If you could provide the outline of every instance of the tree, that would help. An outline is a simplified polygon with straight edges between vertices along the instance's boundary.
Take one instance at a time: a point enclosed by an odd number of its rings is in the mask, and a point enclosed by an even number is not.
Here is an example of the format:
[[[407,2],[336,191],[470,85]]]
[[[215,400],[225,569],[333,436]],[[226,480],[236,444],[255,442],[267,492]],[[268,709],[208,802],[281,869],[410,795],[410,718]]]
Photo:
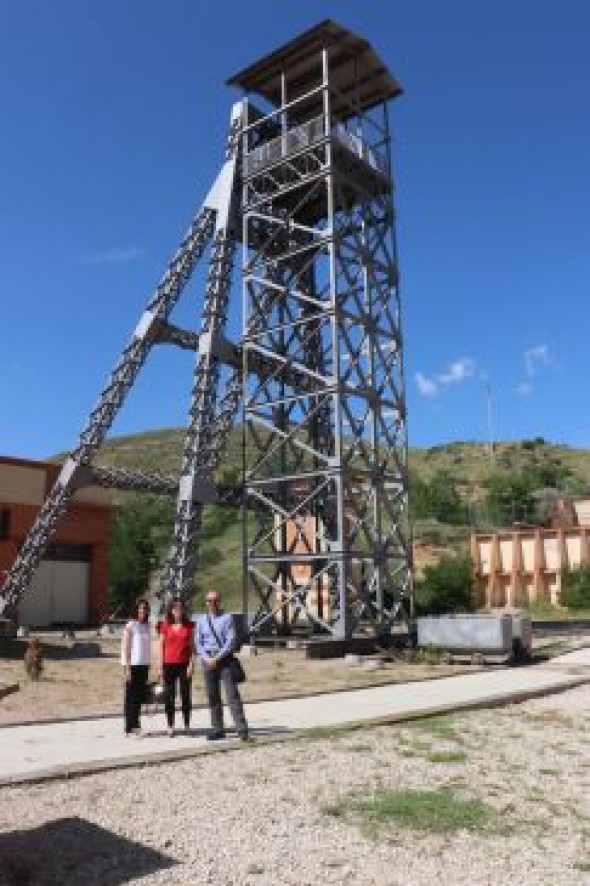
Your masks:
[[[562,605],[574,610],[590,609],[590,565],[584,565],[576,569],[571,570],[563,574],[560,601]]]
[[[411,477],[409,494],[411,514],[413,520],[428,519],[434,519],[446,523],[463,525],[469,522],[467,508],[458,491],[453,477],[446,472],[439,471],[428,481],[415,476]]]
[[[489,476],[485,482],[487,491],[486,504],[490,521],[500,525],[517,522],[532,522],[534,513],[535,503],[533,495],[534,489],[539,488],[537,479],[528,470],[520,473],[495,473]]]
[[[466,557],[452,557],[448,556],[443,558],[435,565],[425,567],[423,580],[417,583],[415,596],[417,615],[433,615],[473,611],[475,598],[474,591],[472,567],[470,559]]]
[[[148,495],[133,495],[117,508],[111,527],[110,545],[109,549],[110,559],[111,592],[109,602],[113,608],[129,611],[135,598],[147,590],[150,574],[161,562],[172,533],[173,521],[173,503],[166,498]]]
[[[519,471],[497,471],[489,475],[484,483],[487,490],[486,505],[489,520],[499,526],[519,522],[538,523],[543,521],[543,497],[537,494],[542,490],[553,490],[555,495],[573,489],[579,488],[581,481],[555,457],[545,455],[536,457]]]

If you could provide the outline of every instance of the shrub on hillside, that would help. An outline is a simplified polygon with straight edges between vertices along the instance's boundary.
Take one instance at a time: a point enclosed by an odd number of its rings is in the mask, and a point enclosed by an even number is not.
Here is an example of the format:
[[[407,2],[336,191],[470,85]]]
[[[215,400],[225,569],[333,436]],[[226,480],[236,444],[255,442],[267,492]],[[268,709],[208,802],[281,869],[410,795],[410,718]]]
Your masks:
[[[475,597],[474,592],[472,566],[470,559],[466,557],[444,557],[435,565],[425,567],[423,579],[416,586],[416,611],[418,615],[433,615],[473,611]]]
[[[584,609],[590,609],[590,566],[586,565],[565,573],[562,577],[562,588],[560,598],[561,605],[577,610]]]
[[[469,522],[467,508],[458,491],[454,479],[448,473],[439,471],[429,481],[414,475],[411,477],[409,490],[410,512],[413,520],[435,519],[448,524],[464,525]]]

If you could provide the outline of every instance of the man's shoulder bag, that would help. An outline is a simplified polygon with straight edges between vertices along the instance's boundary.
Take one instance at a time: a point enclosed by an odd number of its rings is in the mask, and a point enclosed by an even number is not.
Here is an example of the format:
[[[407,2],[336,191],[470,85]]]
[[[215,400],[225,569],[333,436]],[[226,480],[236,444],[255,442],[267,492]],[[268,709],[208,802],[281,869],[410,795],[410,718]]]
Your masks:
[[[239,684],[246,681],[246,675],[243,667],[239,659],[231,652],[226,660],[230,670],[234,683]],[[220,649],[222,648],[222,644],[213,625],[211,617],[207,614],[207,619],[211,631]]]
[[[246,681],[246,675],[241,662],[233,653],[230,657],[228,662],[234,683],[239,684]]]

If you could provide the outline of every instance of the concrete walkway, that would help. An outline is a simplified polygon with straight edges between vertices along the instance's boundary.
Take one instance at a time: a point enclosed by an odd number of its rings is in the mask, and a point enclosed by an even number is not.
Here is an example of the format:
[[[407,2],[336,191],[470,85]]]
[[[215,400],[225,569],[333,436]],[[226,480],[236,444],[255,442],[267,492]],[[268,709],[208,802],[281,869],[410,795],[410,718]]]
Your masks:
[[[250,703],[246,707],[253,738],[274,740],[291,737],[310,729],[332,729],[362,722],[400,721],[417,717],[509,703],[570,688],[590,681],[590,647],[552,659],[545,665],[499,669],[416,683],[388,685],[294,699]],[[115,768],[180,759],[202,753],[238,747],[242,744],[230,736],[226,741],[211,743],[206,742],[208,711],[195,710],[193,720],[193,734],[169,738],[164,734],[164,713],[144,714],[142,726],[151,733],[143,739],[126,738],[122,733],[122,722],[118,719],[106,718],[0,728],[0,786],[63,777]]]

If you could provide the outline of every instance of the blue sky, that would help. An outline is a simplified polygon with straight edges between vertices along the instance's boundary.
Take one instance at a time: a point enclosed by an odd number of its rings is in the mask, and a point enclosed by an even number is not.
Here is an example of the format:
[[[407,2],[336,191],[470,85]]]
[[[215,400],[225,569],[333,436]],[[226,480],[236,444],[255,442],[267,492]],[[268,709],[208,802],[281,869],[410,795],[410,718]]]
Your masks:
[[[536,436],[590,448],[590,415],[586,407],[587,332],[590,315],[590,5],[583,0],[380,0],[288,3],[266,0],[217,4],[186,0],[5,0],[0,5],[0,290],[2,317],[0,356],[0,453],[35,458],[71,448],[112,367],[218,168],[231,105],[239,94],[223,84],[233,73],[323,18],[331,17],[370,40],[406,91],[390,108],[395,142],[396,198],[404,311],[409,443],[426,447],[455,439],[488,439],[487,391],[491,391],[493,436],[501,440]],[[154,352],[114,427],[115,434],[184,424],[192,368],[190,355]],[[185,297],[182,320],[195,326],[200,302],[198,278]]]

